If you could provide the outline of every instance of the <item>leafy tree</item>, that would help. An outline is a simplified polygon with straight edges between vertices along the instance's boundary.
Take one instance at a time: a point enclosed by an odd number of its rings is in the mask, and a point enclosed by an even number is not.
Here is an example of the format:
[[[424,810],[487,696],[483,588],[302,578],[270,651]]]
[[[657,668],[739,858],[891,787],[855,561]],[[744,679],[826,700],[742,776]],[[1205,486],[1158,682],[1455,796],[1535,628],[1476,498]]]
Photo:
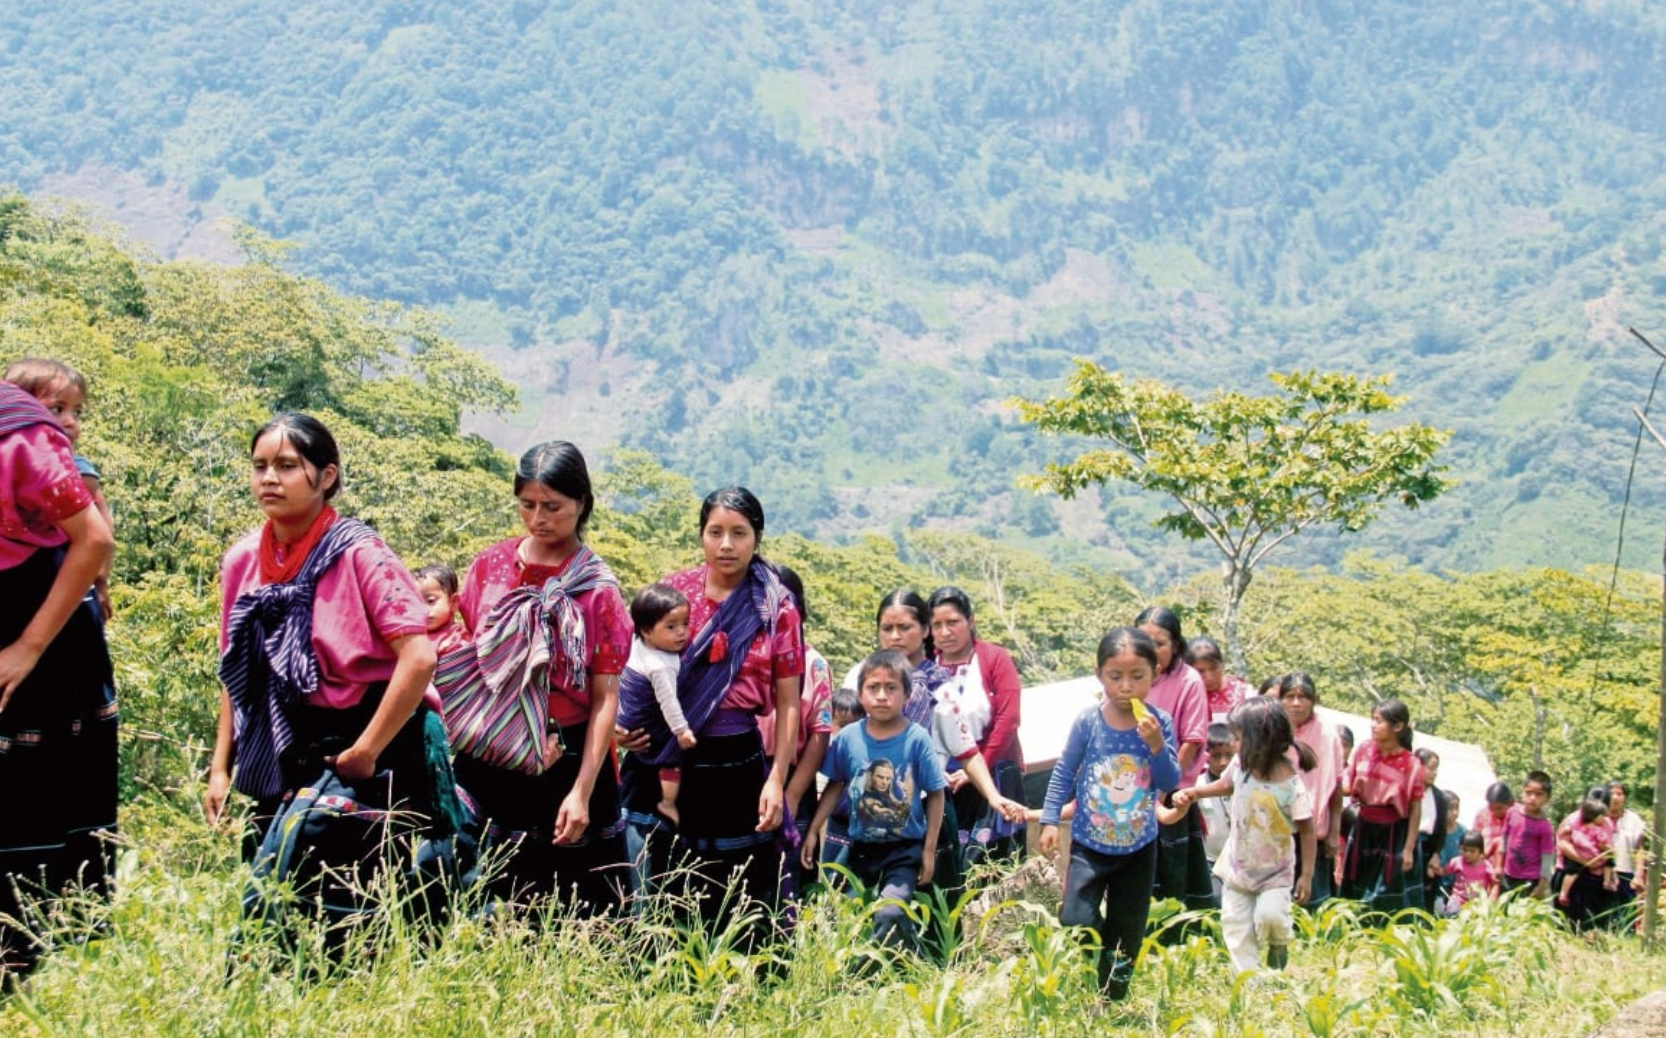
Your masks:
[[[1376,431],[1369,418],[1396,410],[1404,401],[1387,393],[1388,376],[1366,379],[1340,374],[1294,373],[1269,375],[1280,393],[1263,397],[1219,390],[1201,403],[1154,380],[1132,382],[1089,361],[1079,360],[1067,396],[1041,401],[1017,400],[1021,416],[1043,432],[1084,436],[1110,443],[1024,480],[1025,485],[1070,497],[1083,488],[1116,479],[1168,495],[1178,507],[1159,518],[1157,526],[1212,545],[1223,559],[1224,609],[1221,628],[1234,667],[1245,666],[1238,630],[1238,613],[1256,566],[1297,533],[1314,526],[1334,526],[1344,532],[1359,531],[1392,499],[1412,508],[1441,494],[1450,484],[1432,459],[1451,434],[1416,423]]]

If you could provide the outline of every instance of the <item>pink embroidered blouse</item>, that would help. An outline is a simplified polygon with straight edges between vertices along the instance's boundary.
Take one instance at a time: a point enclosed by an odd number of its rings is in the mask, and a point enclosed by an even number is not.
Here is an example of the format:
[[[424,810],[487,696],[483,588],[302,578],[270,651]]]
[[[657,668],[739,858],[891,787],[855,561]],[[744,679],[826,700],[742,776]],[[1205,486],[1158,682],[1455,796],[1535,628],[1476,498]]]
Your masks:
[[[314,599],[312,645],[319,664],[320,689],[308,700],[311,705],[342,710],[357,705],[370,684],[391,679],[398,657],[390,642],[403,636],[426,634],[426,606],[411,574],[380,538],[367,538],[352,545],[319,580]],[[224,556],[221,567],[222,597],[220,648],[225,651],[231,608],[239,596],[262,585],[258,560],[260,535],[259,528],[238,541]],[[423,698],[438,711],[438,695],[430,685]]]
[[[471,636],[495,605],[509,590],[522,585],[541,586],[545,581],[562,573],[572,558],[556,566],[523,563],[517,551],[524,535],[503,540],[481,552],[472,563],[460,587],[459,608]],[[625,602],[617,586],[599,586],[575,596],[574,601],[585,622],[588,657],[585,661],[586,674],[620,675],[629,657],[633,630]],[[590,717],[590,694],[587,688],[552,688],[550,707],[553,719],[563,727],[584,723]]]

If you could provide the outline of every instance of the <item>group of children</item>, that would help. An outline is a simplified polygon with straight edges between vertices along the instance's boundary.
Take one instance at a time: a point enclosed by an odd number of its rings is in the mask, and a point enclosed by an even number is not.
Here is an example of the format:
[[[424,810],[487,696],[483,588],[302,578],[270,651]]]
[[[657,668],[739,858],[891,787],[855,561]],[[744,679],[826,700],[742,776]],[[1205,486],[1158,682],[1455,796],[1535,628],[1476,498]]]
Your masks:
[[[1386,699],[1371,711],[1371,738],[1349,757],[1350,732],[1329,729],[1314,715],[1318,697],[1310,677],[1294,672],[1255,689],[1226,674],[1218,646],[1196,638],[1185,656],[1201,676],[1210,722],[1204,746],[1167,711],[1145,703],[1169,658],[1144,627],[1122,627],[1100,640],[1095,669],[1103,695],[1072,726],[1035,820],[1043,853],[1057,852],[1063,823],[1071,828],[1060,920],[1099,933],[1099,981],[1108,997],[1123,997],[1144,934],[1159,854],[1159,830],[1199,811],[1227,950],[1240,972],[1285,965],[1293,934],[1291,904],[1322,900],[1332,889],[1386,913],[1419,901],[1429,794],[1424,762],[1411,752],[1410,716],[1403,703]],[[904,654],[887,648],[860,663],[855,688],[834,691],[828,706],[833,733],[819,769],[823,780],[798,856],[805,870],[836,863],[881,900],[874,919],[877,938],[901,942],[911,939],[903,906],[934,874],[949,778],[927,731],[905,715],[916,671]],[[1571,906],[1588,889],[1618,892],[1614,826],[1604,801],[1593,796],[1558,830],[1545,818],[1551,779],[1537,770],[1526,777],[1519,804],[1503,784],[1493,786],[1471,832],[1453,825],[1452,855],[1427,867],[1445,876],[1440,910],[1453,913],[1483,894],[1526,887],[1545,897],[1557,857],[1564,865],[1557,903]],[[698,742],[676,696],[680,655],[690,639],[689,599],[665,583],[640,590],[629,609],[634,635],[628,665],[651,695],[621,698],[619,724],[659,731],[660,815],[678,823],[679,755]],[[75,443],[86,381],[57,361],[29,360],[12,365],[5,377],[40,398]],[[430,564],[414,573],[427,608],[427,633],[439,656],[469,642],[458,618],[459,583],[450,567]],[[95,467],[77,458],[101,511],[107,514]],[[1183,765],[1200,749],[1204,760],[1194,784],[1182,787]],[[93,590],[100,615],[109,616],[106,571]]]

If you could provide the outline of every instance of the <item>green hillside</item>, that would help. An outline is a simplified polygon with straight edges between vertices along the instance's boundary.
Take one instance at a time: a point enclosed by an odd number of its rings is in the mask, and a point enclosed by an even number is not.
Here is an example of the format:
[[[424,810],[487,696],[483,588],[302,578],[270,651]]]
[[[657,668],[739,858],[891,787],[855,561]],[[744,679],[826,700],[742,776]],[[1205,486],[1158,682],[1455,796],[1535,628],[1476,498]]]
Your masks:
[[[546,435],[646,448],[700,486],[741,479],[777,503],[784,527],[830,538],[925,524],[985,532],[1143,574],[1151,587],[1193,570],[1199,557],[1149,528],[1156,504],[1110,490],[1102,508],[1026,499],[1012,480],[1069,450],[1016,428],[1000,401],[1054,392],[1073,355],[1201,389],[1223,384],[1261,393],[1266,371],[1299,367],[1397,373],[1408,416],[1456,431],[1445,458],[1463,484],[1430,509],[1387,518],[1359,539],[1304,541],[1291,562],[1333,562],[1355,542],[1424,566],[1580,565],[1610,558],[1633,438],[1630,408],[1644,400],[1656,364],[1623,328],[1666,333],[1661,235],[1666,207],[1666,12],[1647,3],[1314,2],[1255,5],[1184,0],[969,2],[413,2],[21,2],[0,19],[0,178],[28,189],[128,201],[177,199],[175,236],[224,214],[301,245],[288,263],[345,291],[438,307],[520,387],[522,415],[478,426],[511,449]],[[1653,457],[1633,503],[1655,514],[1665,505]],[[1640,525],[1629,562],[1653,566],[1656,524]]]

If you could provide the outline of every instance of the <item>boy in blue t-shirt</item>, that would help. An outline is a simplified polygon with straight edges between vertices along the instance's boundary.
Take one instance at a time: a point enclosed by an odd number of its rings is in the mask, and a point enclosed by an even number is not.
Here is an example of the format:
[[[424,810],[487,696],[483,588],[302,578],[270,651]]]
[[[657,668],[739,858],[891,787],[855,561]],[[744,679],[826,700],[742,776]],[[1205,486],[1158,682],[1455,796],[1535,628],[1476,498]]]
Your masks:
[[[927,731],[901,714],[909,695],[911,669],[906,658],[894,650],[883,650],[868,657],[859,670],[859,695],[866,719],[841,729],[831,740],[821,771],[829,780],[800,854],[805,868],[814,867],[827,822],[847,785],[849,789],[849,868],[854,877],[884,900],[874,916],[874,937],[881,942],[912,941],[912,929],[902,906],[911,900],[917,885],[931,881],[947,781]]]

